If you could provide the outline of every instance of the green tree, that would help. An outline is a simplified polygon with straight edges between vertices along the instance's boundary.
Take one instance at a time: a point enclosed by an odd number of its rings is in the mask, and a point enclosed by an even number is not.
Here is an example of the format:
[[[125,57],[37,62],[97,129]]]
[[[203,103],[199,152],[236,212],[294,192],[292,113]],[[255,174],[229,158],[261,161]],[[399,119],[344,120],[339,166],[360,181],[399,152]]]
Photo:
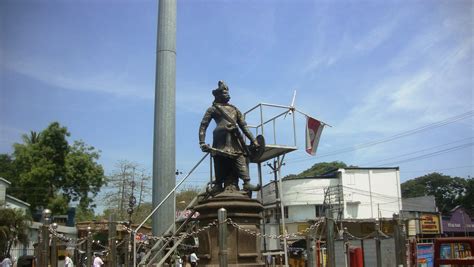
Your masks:
[[[10,194],[31,204],[32,211],[48,207],[56,214],[64,214],[70,202],[75,201],[79,202],[79,209],[90,209],[94,207],[92,200],[104,183],[103,167],[96,162],[99,158],[99,152],[92,147],[88,146],[81,141],[76,141],[71,147],[67,139],[70,135],[66,127],[61,126],[58,122],[53,122],[45,129],[39,133],[33,131],[28,135],[23,135],[23,143],[17,143],[13,145],[14,151],[11,158],[10,166],[14,171],[14,177],[8,177],[13,185],[8,189]],[[4,158],[1,162],[7,164],[8,160]]]
[[[100,216],[95,215],[94,211],[89,209],[83,210],[85,209],[76,209],[76,213],[75,218],[76,222],[88,221],[92,221],[98,219],[100,219]]]
[[[0,256],[4,256],[10,253],[12,246],[19,243],[27,245],[28,241],[28,232],[29,226],[31,222],[31,217],[26,214],[23,210],[17,209],[4,208],[0,208]]]
[[[466,189],[465,194],[461,197],[460,201],[464,208],[474,215],[474,179],[472,178],[468,178],[466,184]]]
[[[23,134],[22,137],[24,143],[27,144],[31,145],[32,144],[38,143],[39,141],[40,134],[34,131],[30,131],[30,135]]]
[[[452,177],[435,172],[409,180],[401,184],[401,192],[403,198],[415,197],[429,195],[434,196],[439,210],[444,213],[449,211],[458,205],[463,204],[462,200],[469,194],[473,195],[467,191],[468,181],[465,179],[458,177]]]
[[[0,177],[1,177],[10,181],[15,177],[15,170],[12,157],[10,155],[6,154],[0,154]]]
[[[184,210],[191,201],[200,193],[201,190],[198,186],[194,187],[190,186],[190,187],[183,188],[185,189],[179,191],[176,195],[176,210]]]
[[[335,170],[339,168],[346,168],[347,166],[344,162],[338,161],[334,161],[332,162],[323,162],[314,164],[313,166],[306,170],[296,175],[292,174],[285,177],[286,178],[309,177],[311,177],[325,174],[326,173]]]
[[[65,161],[66,171],[67,174],[61,185],[61,189],[63,196],[69,201],[79,201],[78,208],[81,210],[88,210],[97,206],[93,204],[93,200],[97,195],[105,181],[104,171],[101,165],[96,162],[99,160],[100,155],[98,151],[96,151],[94,147],[86,145],[83,141],[75,141],[68,154]]]

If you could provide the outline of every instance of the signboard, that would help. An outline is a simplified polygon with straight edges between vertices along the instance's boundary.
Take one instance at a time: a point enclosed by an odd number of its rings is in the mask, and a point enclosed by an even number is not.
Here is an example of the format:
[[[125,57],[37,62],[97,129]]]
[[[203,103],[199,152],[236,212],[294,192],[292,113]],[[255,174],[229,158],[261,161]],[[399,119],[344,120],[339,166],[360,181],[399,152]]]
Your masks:
[[[417,266],[420,267],[433,267],[433,265],[434,245],[431,243],[421,243],[417,244]]]
[[[175,219],[178,220],[184,220],[190,216],[192,212],[191,210],[187,210],[181,211],[177,210],[176,213]],[[192,216],[193,219],[197,218],[199,216],[199,212],[195,212]]]
[[[416,221],[414,220],[409,220],[408,223],[408,235],[411,236],[416,236]]]
[[[461,208],[457,208],[451,215],[449,219],[443,218],[443,231],[446,232],[452,232],[463,233],[466,235],[471,235],[474,231],[474,220],[472,220],[468,214]]]
[[[299,233],[303,233],[308,229],[310,228],[310,225],[306,223],[307,224],[298,224],[297,226],[297,230]]]
[[[421,233],[424,234],[440,234],[440,222],[439,215],[437,214],[429,214],[425,213],[420,216],[420,225]]]

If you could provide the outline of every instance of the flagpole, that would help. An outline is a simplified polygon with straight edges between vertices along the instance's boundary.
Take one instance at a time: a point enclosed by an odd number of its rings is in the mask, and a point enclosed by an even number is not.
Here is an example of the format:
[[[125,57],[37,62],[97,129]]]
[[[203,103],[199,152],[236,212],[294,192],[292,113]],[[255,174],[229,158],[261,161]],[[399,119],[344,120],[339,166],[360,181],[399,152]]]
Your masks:
[[[313,117],[295,108],[294,109],[295,111],[307,117],[311,117],[311,118]],[[332,127],[334,127],[322,121],[318,120],[320,122],[326,126]]]

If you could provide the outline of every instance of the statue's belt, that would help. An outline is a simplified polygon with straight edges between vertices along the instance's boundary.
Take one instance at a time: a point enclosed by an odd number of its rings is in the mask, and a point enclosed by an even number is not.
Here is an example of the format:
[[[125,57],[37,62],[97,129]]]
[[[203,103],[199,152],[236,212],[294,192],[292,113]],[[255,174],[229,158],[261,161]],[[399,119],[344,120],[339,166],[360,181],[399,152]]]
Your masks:
[[[235,153],[228,151],[223,150],[211,147],[209,147],[209,154],[210,152],[212,156],[223,156],[228,157],[234,159],[235,159],[242,155],[243,154]]]

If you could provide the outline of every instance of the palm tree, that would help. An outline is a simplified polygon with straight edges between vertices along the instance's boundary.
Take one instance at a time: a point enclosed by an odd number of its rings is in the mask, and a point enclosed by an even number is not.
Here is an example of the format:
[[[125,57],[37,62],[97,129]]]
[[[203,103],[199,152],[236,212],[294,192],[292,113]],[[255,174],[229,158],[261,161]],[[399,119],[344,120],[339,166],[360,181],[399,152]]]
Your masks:
[[[23,210],[19,209],[4,208],[0,208],[0,256],[4,256],[11,253],[10,252],[13,245],[17,245],[19,243],[26,245],[28,242],[28,230],[31,223],[31,217],[24,212]]]
[[[29,145],[38,143],[40,139],[41,134],[37,132],[31,130],[29,135],[25,134],[22,135],[22,140],[23,138],[24,143]]]

